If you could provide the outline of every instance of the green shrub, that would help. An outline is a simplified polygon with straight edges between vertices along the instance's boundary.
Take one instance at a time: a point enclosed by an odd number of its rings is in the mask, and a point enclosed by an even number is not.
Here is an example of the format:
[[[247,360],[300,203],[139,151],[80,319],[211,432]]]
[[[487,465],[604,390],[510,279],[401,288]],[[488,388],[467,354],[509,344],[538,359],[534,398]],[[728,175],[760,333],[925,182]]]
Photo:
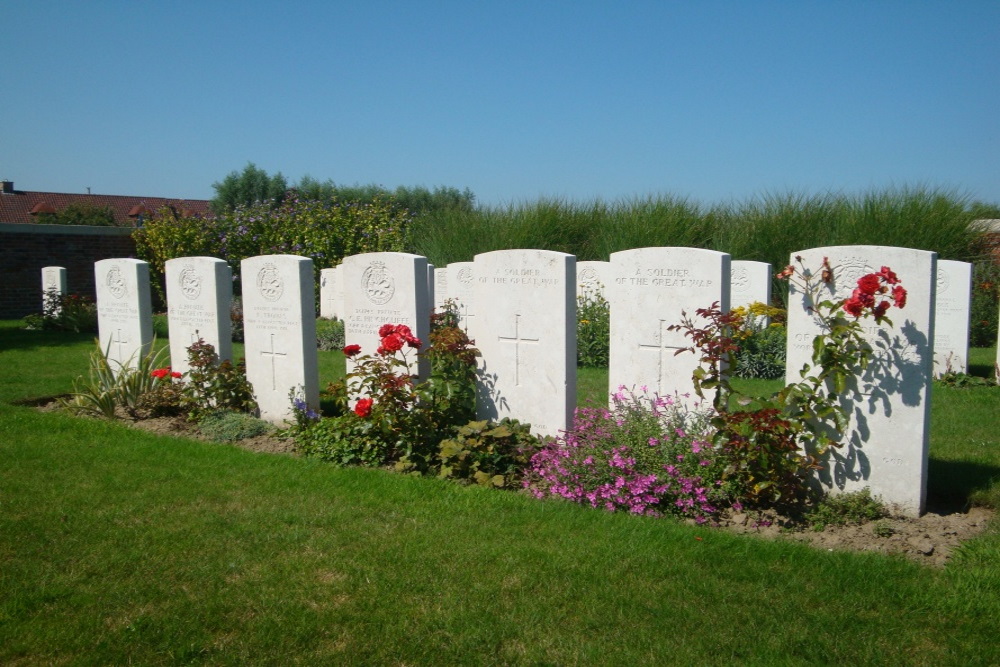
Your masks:
[[[88,297],[76,294],[64,295],[53,289],[45,291],[43,295],[43,309],[41,314],[32,314],[24,317],[24,327],[29,330],[40,330],[44,329],[80,332],[97,332],[97,311],[95,302]]]
[[[345,338],[344,321],[337,319],[327,319],[319,318],[316,323],[317,344],[319,350],[326,351],[343,349],[345,342]]]
[[[529,464],[540,443],[530,432],[530,425],[505,417],[498,423],[483,421],[474,421],[457,428],[455,437],[444,440],[439,444],[435,465],[438,477],[473,482],[479,485],[510,489],[518,487]],[[403,462],[397,466],[406,469]]]
[[[970,320],[970,345],[974,347],[993,347],[997,342],[998,313],[1000,298],[1000,265],[989,259],[974,262]]]
[[[822,531],[826,526],[842,526],[850,524],[861,524],[887,517],[889,513],[879,497],[873,497],[868,487],[859,491],[826,496],[805,514],[805,520],[816,530]]]
[[[781,325],[759,327],[752,331],[749,336],[740,340],[740,348],[735,357],[735,367],[732,372],[736,377],[747,378],[772,379],[783,378],[785,374],[787,343],[787,328]]]
[[[182,405],[188,410],[188,416],[191,420],[199,421],[208,414],[221,410],[230,410],[248,413],[256,413],[258,407],[253,395],[253,389],[246,377],[244,361],[234,364],[228,360],[219,360],[212,345],[200,339],[188,348],[189,362],[189,369],[184,382]]]
[[[594,292],[588,292],[577,297],[577,365],[585,367],[600,367],[607,368],[609,363],[610,329],[610,309],[608,303],[601,294]]]
[[[222,410],[209,413],[204,415],[198,424],[199,431],[206,436],[214,440],[226,442],[233,442],[266,434],[272,428],[268,423],[247,413],[228,410]]]

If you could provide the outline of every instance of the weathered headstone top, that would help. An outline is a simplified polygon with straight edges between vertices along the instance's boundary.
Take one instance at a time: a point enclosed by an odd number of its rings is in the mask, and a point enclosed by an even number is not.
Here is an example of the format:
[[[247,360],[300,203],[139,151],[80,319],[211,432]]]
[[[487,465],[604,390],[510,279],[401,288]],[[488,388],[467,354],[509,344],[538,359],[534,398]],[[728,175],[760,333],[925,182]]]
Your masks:
[[[224,260],[210,257],[184,257],[168,260],[165,264],[165,274],[170,340],[171,367],[175,371],[183,373],[189,370],[188,347],[200,339],[213,346],[220,361],[232,359],[232,332],[230,312],[232,299],[232,270]]]
[[[475,291],[476,287],[474,262],[455,262],[448,265],[447,269],[448,273],[449,298],[454,301],[459,313],[459,325],[468,333],[477,313]]]
[[[934,376],[949,372],[968,373],[968,363],[971,305],[972,275],[972,263],[939,259],[937,265],[937,280],[935,306],[934,367]]]
[[[690,352],[677,352],[692,345],[681,331],[670,331],[670,326],[680,324],[685,313],[696,323],[702,320],[695,314],[698,308],[707,308],[717,302],[723,311],[728,310],[730,295],[730,255],[715,251],[681,247],[650,247],[617,252],[611,255],[611,333],[609,375],[609,387],[613,392],[619,386],[642,388],[663,395],[693,396],[692,374],[698,366],[698,356]]]
[[[361,344],[362,354],[374,354],[380,344],[379,329],[383,324],[405,324],[426,346],[429,334],[431,301],[428,286],[427,258],[413,254],[392,252],[356,254],[345,258],[342,266],[345,295],[345,339],[347,344]],[[425,379],[429,373],[429,366],[425,360],[414,365],[412,355],[410,372]],[[353,360],[348,359],[348,369],[353,368]]]
[[[137,368],[142,358],[149,354],[153,339],[152,314],[148,263],[140,260],[121,258],[101,260],[95,263],[95,280],[100,348],[105,353],[112,370],[116,372],[125,367]]]
[[[254,394],[260,408],[261,418],[279,424],[292,417],[292,395],[298,396],[310,409],[318,410],[319,405],[314,278],[312,260],[294,255],[266,255],[244,259],[241,264],[247,378],[253,386]]]
[[[744,307],[756,302],[766,304],[770,303],[773,273],[771,263],[743,260],[732,260],[731,265],[731,308]]]
[[[490,304],[480,309],[470,324],[470,333],[481,353],[478,394],[478,411],[480,419],[496,420],[507,416],[531,424],[533,433],[553,436],[570,426],[576,398],[576,288],[575,257],[564,253],[540,250],[503,250],[476,255],[474,262],[474,304]]]
[[[849,492],[867,488],[904,512],[917,516],[924,509],[926,493],[930,391],[934,327],[933,305],[936,288],[936,253],[883,246],[836,246],[799,251],[791,255],[793,264],[800,255],[804,266],[818,275],[824,257],[828,257],[835,278],[831,284],[820,283],[818,294],[813,298],[793,283],[789,285],[787,382],[799,382],[803,366],[811,363],[813,339],[821,329],[811,309],[813,301],[846,299],[857,286],[857,279],[886,266],[895,272],[908,294],[903,310],[890,309],[889,316],[895,326],[879,325],[870,319],[861,321],[868,341],[876,351],[873,359],[844,395],[842,405],[850,410],[852,423],[839,448],[831,450],[824,461],[825,467],[815,481],[827,492]]]

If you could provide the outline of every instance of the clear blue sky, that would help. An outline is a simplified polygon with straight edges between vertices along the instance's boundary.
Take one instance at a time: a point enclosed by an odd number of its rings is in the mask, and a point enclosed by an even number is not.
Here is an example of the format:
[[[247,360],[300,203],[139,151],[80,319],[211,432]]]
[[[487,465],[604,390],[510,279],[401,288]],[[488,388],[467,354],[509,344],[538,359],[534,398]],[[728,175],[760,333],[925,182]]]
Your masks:
[[[583,201],[665,193],[709,203],[791,190],[810,193],[914,185],[948,188],[986,202],[1000,203],[1000,1],[844,1],[478,2],[140,2],[0,1],[0,175],[26,190],[211,198],[213,183],[250,162],[294,181],[304,175],[340,183],[469,187],[486,205],[528,201],[544,196]]]

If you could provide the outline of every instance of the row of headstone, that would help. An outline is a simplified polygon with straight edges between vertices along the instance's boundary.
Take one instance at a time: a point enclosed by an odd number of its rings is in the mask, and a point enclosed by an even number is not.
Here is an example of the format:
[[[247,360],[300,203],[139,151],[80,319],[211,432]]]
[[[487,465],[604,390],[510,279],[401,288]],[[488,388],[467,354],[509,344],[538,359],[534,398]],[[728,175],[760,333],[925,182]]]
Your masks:
[[[696,310],[714,302],[728,310],[739,285],[770,284],[758,267],[732,262],[728,254],[691,248],[642,248],[614,253],[608,263],[577,263],[572,255],[540,250],[509,250],[478,254],[473,261],[435,270],[423,257],[401,253],[373,253],[348,257],[320,288],[334,287],[344,294],[341,309],[347,344],[360,344],[370,354],[379,346],[378,328],[385,323],[406,324],[426,344],[431,306],[444,295],[457,301],[461,322],[482,352],[478,393],[479,417],[496,419],[508,416],[531,423],[536,434],[553,435],[569,427],[576,394],[575,334],[577,294],[602,292],[611,304],[611,388],[624,384],[662,393],[689,394],[695,355],[674,353],[691,342],[670,328],[685,314],[697,323]],[[888,264],[901,276],[910,294],[906,310],[897,315],[895,329],[866,324],[868,333],[879,352],[848,398],[855,423],[842,448],[834,452],[828,474],[817,481],[829,491],[846,491],[865,486],[909,512],[922,512],[926,485],[928,393],[935,343],[935,292],[945,293],[941,282],[961,288],[965,278],[939,272],[934,252],[860,246],[815,249],[797,252],[811,266],[828,256],[838,270],[830,297],[848,297],[858,276]],[[276,255],[250,258],[242,263],[247,372],[264,417],[279,422],[290,416],[291,396],[298,396],[314,409],[318,402],[312,261],[298,256]],[[224,261],[208,258],[179,258],[168,263],[167,281],[170,324],[181,347],[201,337],[224,349],[232,280]],[[96,264],[101,345],[115,362],[126,366],[148,347],[152,337],[147,265],[136,260],[105,260]],[[808,357],[815,326],[802,295],[790,290],[788,379],[792,382]],[[427,368],[415,363],[409,372],[426,378]]]

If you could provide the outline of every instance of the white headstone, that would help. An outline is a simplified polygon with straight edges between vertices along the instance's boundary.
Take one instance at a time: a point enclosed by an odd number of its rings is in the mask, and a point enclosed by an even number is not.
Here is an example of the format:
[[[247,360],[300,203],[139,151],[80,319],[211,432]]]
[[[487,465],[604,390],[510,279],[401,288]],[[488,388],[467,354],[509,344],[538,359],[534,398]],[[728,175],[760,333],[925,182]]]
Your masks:
[[[112,370],[117,373],[123,367],[137,367],[141,359],[150,353],[153,338],[152,315],[150,290],[149,265],[141,260],[122,258],[101,260],[95,263],[95,280],[100,348],[106,355]]]
[[[324,269],[320,271],[320,316],[329,319],[343,319],[344,305],[344,293],[341,275],[342,275],[341,264],[336,267]]]
[[[771,263],[743,260],[733,260],[731,264],[731,308],[746,307],[757,301],[766,305],[770,304],[773,273]]]
[[[252,384],[262,419],[279,424],[292,417],[292,394],[305,401],[309,408],[317,411],[319,406],[314,277],[312,260],[295,255],[267,255],[248,258],[241,262],[243,312],[247,378]]]
[[[220,360],[230,360],[232,356],[232,334],[230,313],[232,298],[232,270],[224,260],[210,257],[185,257],[168,260],[165,264],[165,277],[170,340],[171,370],[183,373],[189,370],[188,347],[200,339],[213,346]]]
[[[937,287],[935,303],[934,370],[935,377],[947,372],[968,373],[968,361],[971,307],[972,273],[972,264],[958,261],[939,259],[937,263]]]
[[[434,273],[434,280],[435,284],[434,297],[433,301],[435,310],[440,311],[448,297],[448,270],[446,266],[441,268],[435,268]]]
[[[507,416],[532,425],[532,433],[554,436],[570,426],[576,399],[576,290],[575,257],[564,253],[541,250],[502,250],[475,255],[474,264],[474,303],[490,305],[479,310],[470,325],[470,334],[483,356],[480,360],[478,418],[496,420]]]
[[[608,286],[611,279],[611,268],[609,262],[599,261],[577,262],[577,298],[599,296],[606,299]]]
[[[380,344],[379,330],[383,324],[402,324],[409,327],[414,335],[427,345],[430,325],[430,295],[428,289],[427,258],[417,255],[394,252],[379,252],[355,255],[345,258],[342,265],[345,294],[345,340],[347,344],[359,344],[362,349],[361,355],[375,354]],[[416,353],[408,353],[410,373],[425,379],[429,373],[429,365],[424,359],[415,364]],[[353,361],[348,359],[348,372],[353,369]]]
[[[67,272],[66,268],[58,266],[49,266],[42,268],[42,289],[43,293],[42,304],[43,311],[52,315],[58,315],[61,310],[59,303],[55,300],[51,305],[47,302],[52,299],[58,299],[65,296],[67,292]]]
[[[875,324],[873,319],[861,320],[868,339],[877,354],[844,396],[842,405],[850,411],[851,425],[839,448],[831,448],[815,481],[829,493],[857,491],[869,486],[872,492],[910,515],[920,515],[925,505],[928,453],[928,432],[934,327],[934,312],[936,253],[884,246],[836,246],[793,252],[793,265],[800,266],[794,258],[801,255],[804,266],[816,275],[820,286],[817,301],[847,299],[857,286],[857,279],[887,266],[895,272],[908,294],[904,309],[890,308],[887,314],[895,326]],[[787,382],[799,382],[804,364],[811,364],[813,339],[820,330],[803,289],[793,283],[789,285]],[[828,256],[835,280],[830,286],[818,280],[823,258]]]
[[[476,283],[475,279],[476,271],[474,262],[455,262],[448,265],[447,269],[448,273],[449,298],[454,301],[459,313],[459,326],[468,333],[476,316],[476,299],[475,295]]]
[[[696,323],[704,321],[695,314],[697,309],[710,307],[715,301],[723,311],[729,310],[730,290],[730,255],[715,251],[682,247],[650,247],[611,253],[611,284],[609,288],[611,312],[610,335],[609,386],[612,392],[620,385],[640,389],[644,386],[660,395],[689,394],[694,398],[692,376],[699,363],[699,354],[677,351],[691,346],[691,341],[679,331],[668,331],[669,326],[680,324],[684,312]]]
[[[436,278],[435,274],[436,270],[433,264],[428,263],[427,268],[427,277],[428,287],[429,303],[433,306],[436,302],[437,298],[436,293]]]

